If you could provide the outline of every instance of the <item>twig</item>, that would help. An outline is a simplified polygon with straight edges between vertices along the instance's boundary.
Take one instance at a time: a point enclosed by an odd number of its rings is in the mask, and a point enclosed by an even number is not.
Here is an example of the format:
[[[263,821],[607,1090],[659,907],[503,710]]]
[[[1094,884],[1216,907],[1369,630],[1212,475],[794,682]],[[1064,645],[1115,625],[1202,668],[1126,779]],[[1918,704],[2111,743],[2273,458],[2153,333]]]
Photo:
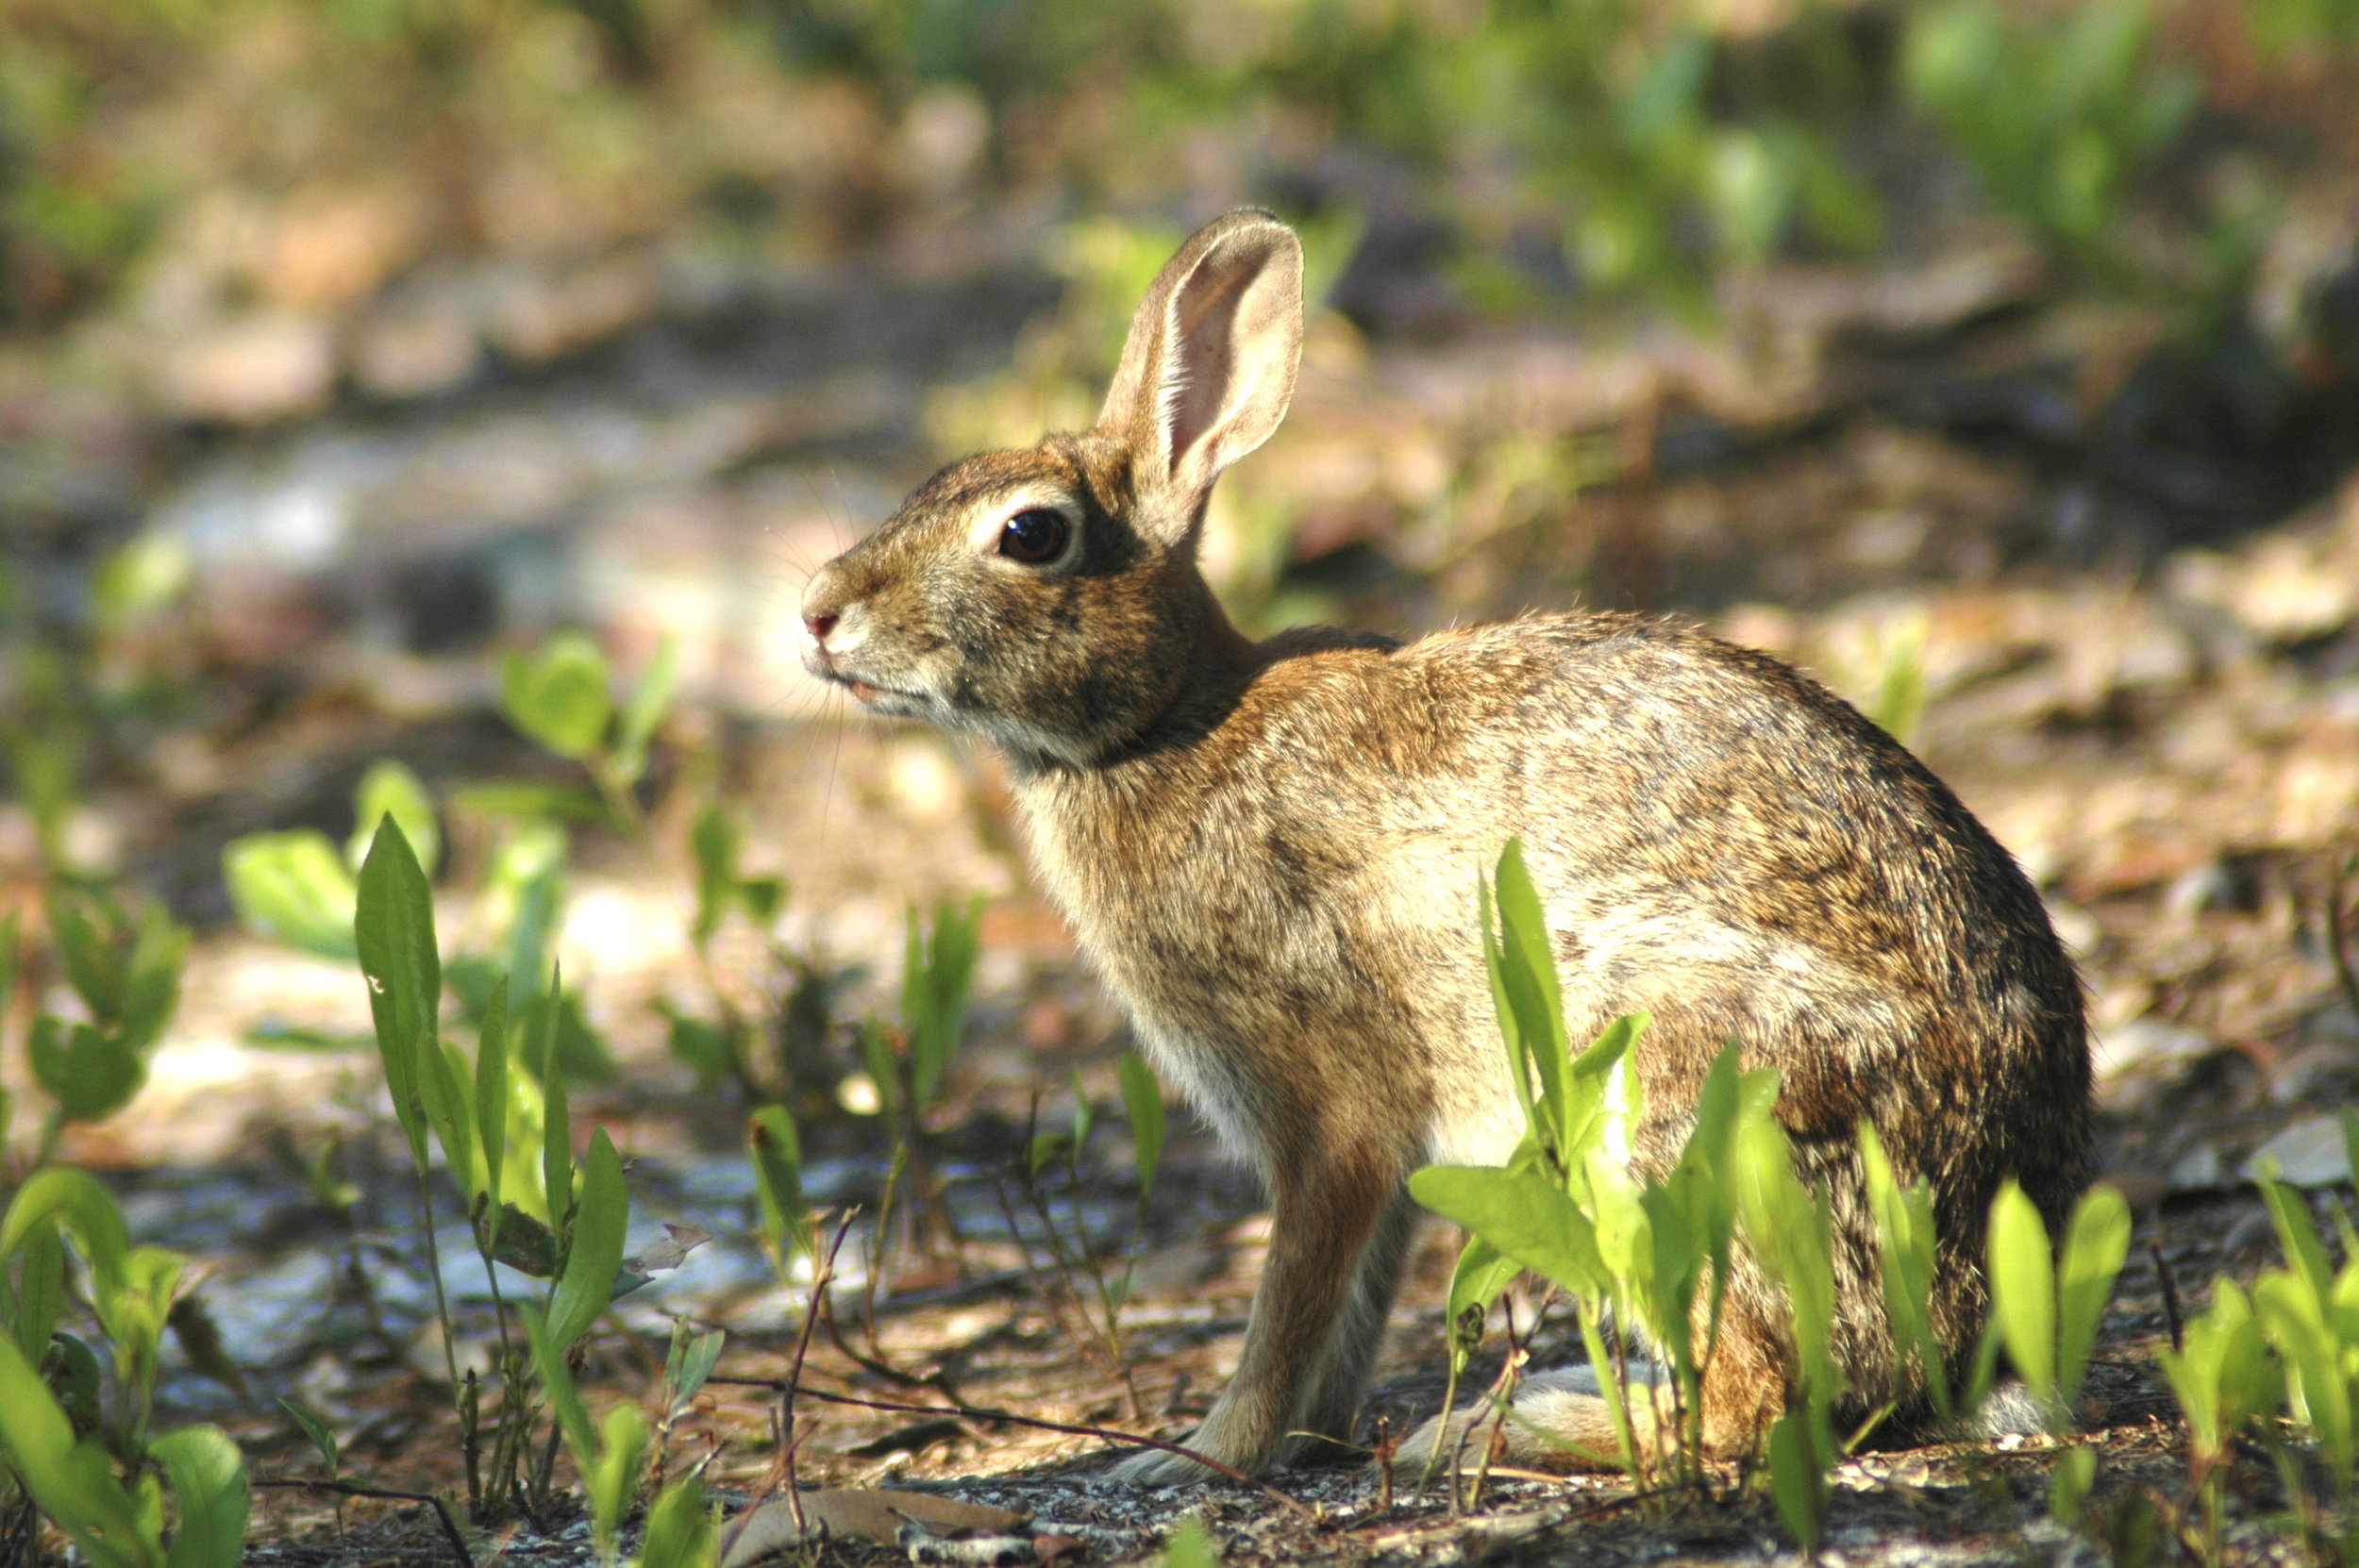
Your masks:
[[[2344,910],[2347,879],[2359,872],[2359,849],[2330,856],[2325,917],[2330,959],[2347,1003],[2359,1014],[2359,973],[2351,955]]]
[[[1241,1471],[1180,1443],[1093,1425],[1062,1423],[993,1408],[964,1405],[924,1405],[827,1393],[816,1389],[802,1389],[800,1394],[824,1402],[896,1413],[958,1417],[981,1423],[999,1423],[1098,1439],[1103,1441],[1171,1453],[1194,1461],[1229,1479],[1253,1487],[1304,1519],[1315,1521],[1316,1515],[1307,1505]],[[708,1378],[708,1383],[782,1390],[782,1379],[717,1376]]]
[[[2148,1247],[2158,1276],[2165,1313],[2174,1353],[2183,1353],[2183,1314],[2174,1275],[2158,1243],[2150,1238]]]
[[[858,1209],[847,1209],[839,1220],[823,1259],[818,1261],[812,1284],[811,1308],[807,1309],[787,1378],[780,1388],[780,1415],[778,1459],[797,1530],[808,1528],[802,1510],[795,1465],[795,1404],[807,1354],[840,1248]]]
[[[381,1500],[402,1501],[428,1506],[434,1510],[447,1542],[460,1568],[475,1568],[475,1561],[447,1503],[438,1494],[369,1486],[339,1480],[321,1480],[289,1477],[255,1477],[251,1484],[258,1488],[299,1489],[327,1492],[342,1495]]]
[[[938,1369],[929,1376],[921,1376],[904,1371],[878,1357],[873,1357],[855,1348],[846,1342],[828,1297],[816,1298],[825,1327],[833,1347],[850,1361],[875,1376],[905,1387],[933,1389],[954,1402],[961,1398],[945,1369]]]

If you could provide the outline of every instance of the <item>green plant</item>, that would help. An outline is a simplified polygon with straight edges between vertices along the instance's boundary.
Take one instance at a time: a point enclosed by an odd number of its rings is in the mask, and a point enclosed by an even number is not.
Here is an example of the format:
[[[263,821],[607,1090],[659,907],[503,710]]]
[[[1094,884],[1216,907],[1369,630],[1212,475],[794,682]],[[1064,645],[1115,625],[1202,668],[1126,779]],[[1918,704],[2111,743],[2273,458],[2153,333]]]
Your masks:
[[[1479,889],[1485,954],[1511,1072],[1525,1105],[1527,1132],[1504,1169],[1430,1166],[1413,1175],[1409,1189],[1418,1202],[1464,1226],[1471,1237],[1457,1264],[1450,1292],[1452,1393],[1484,1313],[1517,1268],[1531,1269],[1568,1291],[1616,1433],[1619,1461],[1641,1480],[1699,1480],[1702,1380],[1715,1348],[1737,1213],[1736,1166],[1747,1126],[1766,1120],[1776,1075],[1740,1072],[1732,1047],[1715,1059],[1699,1095],[1696,1127],[1674,1168],[1665,1177],[1634,1177],[1629,1171],[1628,1129],[1642,1113],[1639,1083],[1625,1062],[1648,1023],[1642,1014],[1617,1020],[1577,1058],[1570,1054],[1546,922],[1515,841],[1500,857],[1494,885]],[[1671,1378],[1632,1411],[1629,1373],[1606,1348],[1609,1321],[1644,1333],[1666,1360]]]
[[[893,1193],[905,1167],[917,1193],[911,1205],[913,1232],[934,1244],[950,1235],[950,1221],[934,1178],[927,1120],[936,1105],[946,1065],[964,1029],[968,997],[979,955],[982,902],[979,894],[962,909],[946,900],[937,904],[929,928],[913,904],[908,909],[899,1026],[892,1027],[871,1019],[862,1031],[859,1042],[864,1066],[876,1087],[881,1109],[895,1125],[896,1145],[887,1194],[875,1222],[879,1244],[891,1215]]]
[[[2128,1248],[2132,1224],[2128,1206],[2116,1189],[2100,1184],[2083,1194],[2067,1221],[2060,1256],[2054,1249],[2035,1206],[2015,1182],[2003,1182],[1991,1209],[1987,1245],[1993,1328],[2059,1443],[2066,1445],[2051,1476],[2050,1509],[2057,1522],[2078,1527],[2095,1478],[2096,1449],[2072,1443],[2080,1389],[2098,1328]]]
[[[443,982],[430,891],[405,832],[390,813],[380,821],[361,867],[357,889],[356,939],[388,1087],[417,1178],[421,1225],[436,1295],[473,1514],[491,1517],[527,1490],[544,1494],[550,1482],[545,1460],[527,1477],[535,1419],[533,1372],[570,1350],[628,1279],[621,1267],[629,1204],[618,1157],[603,1129],[595,1131],[578,1171],[572,1154],[568,1096],[557,1060],[562,982],[519,1009],[520,1027],[510,1030],[508,979],[498,981],[485,1009],[473,1065],[441,1037]],[[459,1374],[431,1215],[427,1148],[429,1134],[468,1207],[472,1232],[490,1278],[500,1340],[496,1375],[500,1394],[487,1476],[481,1433],[483,1390],[474,1373]],[[495,1261],[553,1281],[545,1309],[535,1315],[531,1356],[513,1342]],[[538,1110],[538,1148],[515,1140],[520,1094]],[[525,1042],[522,1051],[510,1050],[511,1034]]]
[[[2282,1371],[2269,1355],[2261,1322],[2245,1293],[2224,1275],[2214,1281],[2212,1307],[2186,1325],[2182,1348],[2163,1350],[2160,1360],[2186,1424],[2189,1437],[2188,1484],[2202,1521],[2200,1556],[2208,1563],[2218,1563],[2223,1531],[2227,1481],[2239,1434],[2280,1404],[2285,1394]]]
[[[148,1425],[161,1339],[182,1279],[183,1259],[158,1247],[131,1245],[119,1208],[93,1177],[69,1166],[38,1172],[17,1191],[0,1226],[0,1258],[13,1274],[3,1300],[8,1331],[0,1336],[0,1448],[12,1479],[92,1561],[105,1568],[236,1568],[242,1550],[249,1497],[243,1463],[235,1445],[219,1428],[202,1424],[151,1437]],[[81,1262],[93,1315],[113,1364],[113,1409],[102,1406],[100,1368],[87,1343],[60,1328],[69,1302],[64,1238]],[[162,1500],[168,1489],[179,1518],[167,1544]]]
[[[36,1011],[25,1044],[35,1082],[55,1102],[41,1133],[32,1163],[47,1162],[67,1123],[102,1121],[126,1106],[146,1081],[147,1059],[177,1006],[180,974],[191,934],[155,904],[134,918],[112,890],[100,883],[60,884],[53,885],[45,905],[49,947],[88,1017],[70,1020],[42,1009]],[[6,1001],[25,965],[17,915],[0,923],[0,1026],[6,1024]],[[0,1120],[5,1120],[6,1101],[0,1097]]]
[[[1784,1132],[1764,1108],[1736,1129],[1733,1175],[1747,1244],[1769,1278],[1782,1290],[1789,1307],[1793,1353],[1787,1405],[1767,1434],[1771,1494],[1782,1518],[1807,1552],[1815,1552],[1823,1534],[1830,1472],[1840,1455],[1831,1417],[1844,1382],[1832,1352],[1835,1308],[1831,1231],[1824,1193],[1807,1193],[1795,1174],[1793,1152]]]
[[[1087,1185],[1083,1168],[1094,1111],[1078,1070],[1072,1076],[1073,1112],[1066,1129],[1039,1129],[1035,1099],[1033,1129],[1015,1163],[1015,1177],[1048,1253],[1048,1269],[1038,1266],[1030,1240],[1012,1210],[1006,1212],[1009,1232],[1034,1275],[1044,1279],[1046,1295],[1065,1331],[1077,1343],[1094,1347],[1106,1368],[1122,1385],[1134,1421],[1144,1414],[1122,1333],[1120,1315],[1133,1294],[1137,1259],[1135,1249],[1115,1273],[1108,1250],[1091,1238],[1082,1201]],[[1143,1246],[1148,1208],[1164,1139],[1166,1113],[1159,1082],[1143,1059],[1128,1051],[1117,1062],[1118,1083],[1131,1135],[1139,1200],[1134,1246]],[[1061,1175],[1065,1202],[1062,1217],[1047,1182],[1052,1175]],[[1079,1282],[1085,1277],[1093,1289],[1085,1296]]]
[[[1900,75],[1913,101],[1945,129],[1993,200],[2018,218],[2062,260],[2115,275],[2125,264],[2117,247],[2121,213],[2139,176],[2166,149],[2200,99],[2201,83],[2190,68],[2158,63],[2153,45],[2154,14],[2147,0],[2105,0],[2012,16],[1992,0],[1943,0],[1916,8],[1905,40]]]

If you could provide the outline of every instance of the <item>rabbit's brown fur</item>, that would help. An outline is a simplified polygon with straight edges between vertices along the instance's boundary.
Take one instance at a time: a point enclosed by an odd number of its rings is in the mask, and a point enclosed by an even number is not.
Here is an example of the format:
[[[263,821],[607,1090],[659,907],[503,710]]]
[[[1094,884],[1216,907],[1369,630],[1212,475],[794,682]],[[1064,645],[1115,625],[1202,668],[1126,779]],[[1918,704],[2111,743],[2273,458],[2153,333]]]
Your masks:
[[[1220,470],[1267,437],[1290,396],[1300,335],[1299,247],[1264,213],[1238,212],[1192,238],[1149,292],[1097,427],[954,464],[920,488],[885,526],[820,572],[806,594],[811,665],[876,709],[980,731],[1004,750],[1042,878],[1129,1010],[1152,1058],[1262,1175],[1275,1206],[1270,1247],[1236,1376],[1192,1443],[1246,1471],[1282,1460],[1298,1433],[1346,1435],[1387,1317],[1413,1222],[1403,1180],[1424,1161],[1497,1162],[1520,1135],[1477,935],[1475,879],[1517,835],[1550,920],[1573,1038],[1637,1009],[1654,1015],[1636,1059],[1648,1093],[1633,1159],[1661,1170],[1681,1143],[1702,1070],[1726,1040],[1783,1075],[1779,1108],[1803,1176],[1832,1195],[1840,1312],[1836,1348],[1858,1410],[1911,1395],[1892,1373],[1853,1132],[1872,1117],[1903,1176],[1932,1178],[1941,1233],[1936,1323],[1954,1363],[1967,1356],[1983,1318],[1983,1217],[2001,1177],[2016,1176],[2055,1223],[2085,1179],[2088,1068],[2078,983],[2030,883],[1946,788],[1873,724],[1791,667],[1676,624],[1616,614],[1540,616],[1401,642],[1368,635],[1305,629],[1255,643],[1233,628],[1194,564],[1204,501]],[[1740,1259],[1705,1400],[1715,1444],[1742,1445],[1783,1403],[1782,1310],[1757,1273]],[[1010,518],[1046,509],[1067,525],[1059,555],[1034,565],[1002,553]],[[1595,1397],[1542,1389],[1529,1410],[1559,1433],[1598,1441]],[[1161,1453],[1125,1463],[1133,1479],[1180,1479],[1196,1467]],[[1514,1436],[1519,1458],[1551,1458],[1544,1442]]]

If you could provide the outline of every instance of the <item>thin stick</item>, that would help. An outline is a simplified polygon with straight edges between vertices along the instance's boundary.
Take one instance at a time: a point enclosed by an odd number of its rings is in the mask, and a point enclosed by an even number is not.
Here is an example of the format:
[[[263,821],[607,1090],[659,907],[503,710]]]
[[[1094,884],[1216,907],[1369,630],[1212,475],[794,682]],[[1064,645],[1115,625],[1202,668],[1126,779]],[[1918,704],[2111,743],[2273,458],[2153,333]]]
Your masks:
[[[1167,1452],[1194,1460],[1226,1478],[1253,1487],[1303,1518],[1315,1521],[1315,1512],[1298,1500],[1224,1463],[1179,1443],[1092,1425],[1062,1423],[992,1408],[963,1405],[924,1405],[827,1393],[816,1389],[802,1389],[800,1394],[824,1402],[896,1413],[959,1417],[983,1423],[1003,1423]],[[708,1383],[782,1390],[782,1379],[714,1376],[708,1379]]]
[[[2157,1242],[2150,1239],[2148,1245],[2150,1257],[2157,1273],[2167,1322],[2174,1353],[2183,1353],[2183,1313],[2174,1276]]]
[[[339,1480],[320,1480],[288,1477],[255,1477],[251,1483],[254,1487],[322,1491],[346,1496],[410,1502],[433,1508],[451,1550],[461,1568],[475,1568],[475,1562],[447,1503],[438,1494],[368,1486]]]
[[[2359,870],[2359,849],[2330,858],[2325,913],[2330,959],[2346,1000],[2355,1013],[2359,1013],[2359,970],[2355,970],[2349,949],[2349,934],[2346,927],[2344,909],[2347,879]]]
[[[837,1255],[858,1209],[847,1209],[840,1218],[825,1254],[818,1262],[811,1288],[811,1304],[806,1311],[788,1376],[780,1389],[780,1418],[778,1458],[786,1491],[798,1531],[807,1529],[800,1500],[796,1466],[797,1444],[795,1434],[795,1404],[806,1358],[828,1287],[833,1275]]]

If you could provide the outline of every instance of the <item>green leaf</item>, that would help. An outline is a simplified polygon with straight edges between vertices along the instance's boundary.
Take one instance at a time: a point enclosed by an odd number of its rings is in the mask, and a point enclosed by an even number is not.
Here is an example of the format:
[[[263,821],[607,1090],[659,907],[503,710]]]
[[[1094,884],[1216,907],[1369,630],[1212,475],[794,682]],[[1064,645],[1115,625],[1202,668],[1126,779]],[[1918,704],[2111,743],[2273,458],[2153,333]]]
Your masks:
[[[21,910],[11,910],[0,923],[0,1034],[4,1034],[18,979],[22,957],[20,938]]]
[[[469,1089],[469,1077],[455,1059],[456,1052],[433,1036],[420,1036],[418,1043],[417,1080],[427,1118],[443,1153],[444,1162],[455,1183],[471,1201],[478,1189],[477,1175],[477,1118]]]
[[[128,1104],[143,1085],[147,1068],[142,1057],[118,1037],[78,1021],[68,1024],[47,1013],[36,1018],[28,1044],[35,1081],[57,1100],[61,1112],[72,1121],[93,1122],[105,1119]]]
[[[494,992],[479,1032],[474,1099],[479,1143],[484,1161],[485,1248],[495,1251],[502,1211],[503,1183],[510,1094],[509,1060],[509,980],[502,976]]]
[[[1774,1422],[1769,1434],[1768,1452],[1772,1494],[1779,1515],[1807,1555],[1816,1551],[1823,1526],[1825,1471],[1814,1450],[1809,1423],[1800,1412],[1790,1411]]]
[[[611,1565],[616,1561],[616,1534],[636,1493],[644,1460],[647,1433],[644,1416],[636,1404],[627,1401],[609,1410],[602,1423],[597,1456],[584,1477],[591,1504],[594,1537],[601,1560]]]
[[[527,1007],[524,1030],[529,1042],[527,1058],[543,1092],[544,1147],[542,1152],[544,1193],[553,1227],[561,1234],[569,1225],[575,1200],[574,1161],[572,1157],[569,1100],[559,1059],[559,1039],[564,997],[560,972],[553,976],[550,991]]]
[[[555,1277],[560,1266],[560,1243],[555,1230],[511,1203],[503,1203],[495,1237],[488,1234],[489,1220],[486,1216],[487,1245],[495,1259],[529,1276],[545,1279]]]
[[[1220,1554],[1214,1546],[1203,1518],[1195,1512],[1183,1516],[1172,1529],[1161,1560],[1162,1568],[1214,1568],[1220,1560]]]
[[[697,871],[692,939],[701,947],[709,942],[727,915],[735,890],[739,835],[733,823],[718,804],[705,806],[694,821],[689,838]]]
[[[784,1108],[776,1105],[760,1108],[749,1118],[747,1140],[748,1155],[756,1176],[763,1240],[781,1270],[794,1256],[809,1256],[814,1244],[811,1225],[801,1189],[799,1139],[791,1117]]]
[[[910,1038],[911,1082],[920,1108],[933,1103],[947,1061],[963,1029],[969,993],[979,948],[979,943],[982,899],[979,894],[962,910],[945,900],[937,906],[929,940],[922,938],[916,907],[911,906],[903,993],[903,1012]]]
[[[676,1421],[685,1414],[711,1375],[726,1341],[726,1333],[719,1329],[694,1335],[685,1321],[676,1321],[663,1377],[667,1421]]]
[[[1527,870],[1520,839],[1511,839],[1502,852],[1496,873],[1495,891],[1500,925],[1493,962],[1495,990],[1505,999],[1502,1016],[1512,1012],[1524,1055],[1518,1062],[1518,1084],[1529,1086],[1528,1073],[1538,1076],[1537,1102],[1547,1141],[1563,1151],[1570,1050],[1545,913]]]
[[[248,835],[232,841],[223,850],[224,876],[236,912],[247,929],[283,942],[311,955],[346,963],[356,959],[355,918],[358,887],[352,874],[325,835],[310,829]]]
[[[389,1090],[414,1162],[423,1170],[427,1162],[427,1126],[417,1070],[421,1039],[438,1039],[442,983],[430,891],[408,839],[389,816],[380,821],[359,877],[355,938]]]
[[[1122,1097],[1134,1145],[1134,1162],[1139,1176],[1142,1204],[1152,1188],[1165,1140],[1166,1126],[1165,1108],[1159,1081],[1146,1061],[1134,1052],[1126,1051],[1116,1063]]]
[[[549,1321],[528,1301],[519,1307],[537,1372],[558,1425],[575,1459],[577,1469],[586,1476],[596,1460],[596,1448],[594,1432],[567,1363],[565,1349],[556,1343]]]
[[[11,1465],[38,1506],[82,1551],[96,1568],[164,1568],[164,1555],[156,1531],[143,1526],[138,1510],[116,1477],[112,1460],[96,1442],[75,1444],[72,1424],[33,1366],[8,1336],[0,1336],[0,1443],[5,1443]]]
[[[51,1166],[33,1175],[18,1191],[0,1225],[0,1255],[16,1255],[41,1228],[54,1221],[66,1227],[90,1267],[101,1298],[122,1288],[131,1250],[122,1212],[111,1196],[90,1173],[69,1166]]]
[[[72,985],[93,1017],[105,1024],[120,1016],[123,976],[120,959],[111,942],[92,919],[82,899],[60,890],[50,894],[47,909],[53,940]]]
[[[668,706],[676,684],[678,666],[678,637],[666,632],[621,714],[611,756],[611,765],[618,779],[627,786],[636,782],[644,771],[649,742]]]
[[[616,1276],[620,1269],[628,1217],[628,1199],[619,1158],[603,1127],[594,1131],[584,1169],[584,1180],[564,1265],[552,1296],[548,1322],[553,1343],[560,1353],[566,1351],[590,1329],[613,1298]]]
[[[146,910],[134,942],[124,989],[119,1033],[125,1046],[142,1053],[157,1042],[177,1007],[181,973],[191,938],[190,930],[173,921],[161,905],[151,905]]]
[[[658,1009],[668,1021],[667,1044],[673,1058],[695,1072],[700,1087],[709,1088],[728,1078],[737,1069],[738,1046],[730,1032],[721,1026],[679,1010],[666,1000],[658,1002]]]
[[[1923,1176],[1905,1189],[1901,1188],[1873,1126],[1863,1119],[1858,1131],[1862,1163],[1880,1245],[1882,1292],[1897,1355],[1915,1363],[1937,1414],[1946,1422],[1955,1410],[1942,1349],[1932,1326],[1931,1301],[1937,1243],[1930,1184]]]
[[[2065,1411],[2075,1406],[2099,1326],[2129,1248],[2133,1223],[2128,1205],[2116,1188],[2102,1184],[2090,1188],[2076,1206],[2067,1223],[2058,1281],[2058,1339],[2057,1393]]]
[[[594,792],[577,786],[510,782],[484,782],[464,786],[453,792],[450,798],[454,809],[488,816],[534,820],[605,822],[608,808]]]
[[[63,1243],[55,1223],[34,1223],[27,1227],[19,1248],[23,1262],[14,1300],[13,1327],[17,1345],[27,1359],[37,1364],[45,1357],[67,1303]]]
[[[245,1468],[238,1447],[218,1426],[196,1424],[167,1434],[151,1444],[151,1453],[163,1464],[179,1517],[167,1558],[167,1568],[239,1568],[246,1530],[249,1500]]]
[[[388,759],[376,761],[363,776],[354,794],[356,828],[345,847],[346,859],[355,872],[362,862],[376,826],[389,814],[404,834],[422,868],[430,878],[441,860],[441,838],[432,798],[415,774],[401,762]]]
[[[277,1401],[304,1432],[319,1454],[326,1474],[331,1479],[337,1478],[340,1471],[341,1449],[333,1426],[323,1417],[293,1400],[282,1396]]]
[[[607,660],[594,643],[579,633],[566,632],[550,638],[535,657],[511,654],[502,662],[502,697],[504,712],[516,727],[558,756],[577,760],[590,757],[605,738],[611,712]]]
[[[1446,1322],[1453,1370],[1463,1370],[1464,1363],[1480,1343],[1483,1324],[1491,1307],[1520,1271],[1520,1266],[1479,1235],[1469,1237],[1454,1264],[1447,1298]]]
[[[1557,1184],[1535,1172],[1435,1165],[1423,1168],[1409,1177],[1409,1191],[1416,1202],[1479,1236],[1499,1254],[1582,1296],[1602,1297],[1612,1286],[1598,1251],[1596,1228]]]
[[[690,1474],[669,1483],[647,1512],[639,1568],[709,1568],[713,1560],[713,1523],[699,1478]]]
[[[2011,1362],[2054,1420],[2060,1415],[2057,1360],[2055,1277],[2049,1238],[2035,1205],[2011,1178],[2003,1184],[1991,1209],[1988,1246],[1992,1305]]]
[[[2049,1508],[2051,1518],[2070,1529],[2081,1528],[2083,1512],[2095,1482],[2098,1455],[2092,1447],[2076,1445],[2066,1449],[2059,1457],[2050,1476]]]

